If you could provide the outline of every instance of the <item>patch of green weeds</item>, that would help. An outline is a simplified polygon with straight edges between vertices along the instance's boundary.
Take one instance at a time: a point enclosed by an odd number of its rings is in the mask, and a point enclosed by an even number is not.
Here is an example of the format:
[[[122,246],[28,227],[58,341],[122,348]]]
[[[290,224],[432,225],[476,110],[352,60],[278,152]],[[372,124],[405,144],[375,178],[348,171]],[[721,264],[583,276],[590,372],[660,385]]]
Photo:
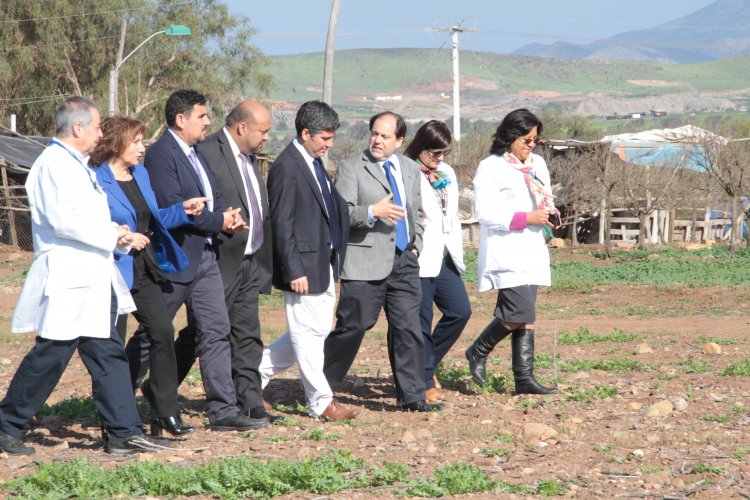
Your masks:
[[[731,345],[736,345],[742,342],[738,339],[734,339],[730,338],[729,339],[723,338],[710,337],[700,336],[694,342],[700,345],[709,343],[713,343],[726,346]]]
[[[446,464],[435,470],[430,481],[419,479],[411,481],[409,486],[404,490],[404,495],[424,497],[441,497],[450,495],[489,492],[495,490],[499,483],[489,478],[485,473],[475,466],[465,463]]]
[[[529,398],[531,399],[526,399],[516,404],[516,408],[519,409],[533,409],[538,408],[541,404],[540,400],[533,398]]]
[[[313,429],[309,431],[303,431],[299,438],[312,441],[321,441],[325,440],[330,441],[336,441],[341,439],[341,434],[335,432],[327,433],[321,429]]]
[[[726,422],[730,421],[734,418],[730,415],[717,416],[703,413],[697,418],[701,421]]]
[[[594,445],[593,450],[601,453],[605,455],[610,455],[614,450],[614,445],[610,443],[609,443],[605,445]]]
[[[724,368],[721,373],[722,376],[750,376],[750,357],[737,362],[731,364]]]
[[[579,327],[575,332],[571,333],[565,331],[560,333],[558,340],[561,344],[570,345],[597,343],[624,343],[642,339],[644,336],[641,334],[627,333],[616,327],[611,334],[605,335],[598,334],[585,327]]]
[[[740,461],[745,461],[750,453],[750,447],[740,447],[735,453],[731,455],[731,458],[733,458]]]
[[[581,402],[589,404],[593,402],[593,400],[614,397],[618,392],[616,388],[612,387],[597,386],[592,389],[582,390],[584,389],[575,389],[567,398],[568,400]]]
[[[710,365],[708,362],[691,358],[689,358],[684,360],[677,363],[686,373],[706,373],[710,371]]]
[[[511,456],[511,452],[507,450],[500,448],[484,448],[481,450],[481,454],[487,457],[507,457]]]
[[[487,384],[482,386],[472,381],[468,368],[442,367],[442,364],[437,370],[436,375],[444,387],[454,390],[459,390],[468,386],[474,391],[481,394],[488,393],[501,393],[505,392],[507,388],[512,386],[512,376],[507,373],[498,374],[488,373],[487,378]]]
[[[691,468],[689,472],[691,474],[708,474],[725,475],[725,469],[720,467],[710,465],[703,463],[698,463]]]
[[[298,424],[296,420],[290,416],[286,415],[281,418],[275,421],[274,420],[274,425],[277,425],[287,427],[296,427]]]
[[[185,379],[185,383],[192,387],[202,384],[202,376],[200,371],[198,367],[192,366],[189,371]]]
[[[579,359],[567,360],[560,364],[559,370],[565,372],[571,372],[595,370],[604,371],[613,371],[617,372],[624,371],[643,371],[646,367],[641,363],[636,361],[616,358],[609,358],[611,359],[590,360]]]
[[[3,488],[22,498],[53,498],[172,497],[193,496],[235,499],[244,498],[265,499],[302,492],[328,496],[345,490],[388,485],[408,480],[407,466],[400,463],[389,463],[380,468],[369,466],[362,460],[353,458],[348,451],[333,451],[320,457],[297,461],[270,460],[262,462],[249,457],[226,458],[191,467],[183,467],[151,461],[137,461],[112,470],[90,464],[86,459],[67,462],[37,463],[35,473],[5,482]]]
[[[555,480],[544,480],[540,481],[535,489],[534,494],[544,496],[561,496],[565,494],[568,489],[567,485],[563,482]]]
[[[660,472],[666,469],[666,467],[663,467],[656,466],[652,467],[639,467],[635,469],[637,470],[644,474],[650,474]]]
[[[283,435],[271,435],[265,440],[269,443],[276,443],[285,442],[289,441],[293,439],[291,436]],[[240,433],[240,437],[250,437],[258,434],[257,433],[249,432],[244,433]]]

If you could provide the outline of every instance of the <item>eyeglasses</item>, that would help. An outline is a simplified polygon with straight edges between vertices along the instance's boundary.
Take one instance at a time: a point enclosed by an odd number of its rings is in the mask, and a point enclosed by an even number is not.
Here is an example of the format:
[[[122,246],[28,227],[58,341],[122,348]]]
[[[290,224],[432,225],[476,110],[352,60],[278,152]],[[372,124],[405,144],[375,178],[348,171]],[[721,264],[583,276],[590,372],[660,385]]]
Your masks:
[[[427,151],[434,159],[438,158],[442,155],[445,159],[446,158],[452,153],[452,149],[439,150],[435,150],[427,149]]]
[[[537,136],[535,137],[530,137],[524,138],[518,137],[517,139],[521,141],[524,145],[528,146],[532,143],[538,144],[541,140],[541,137]]]

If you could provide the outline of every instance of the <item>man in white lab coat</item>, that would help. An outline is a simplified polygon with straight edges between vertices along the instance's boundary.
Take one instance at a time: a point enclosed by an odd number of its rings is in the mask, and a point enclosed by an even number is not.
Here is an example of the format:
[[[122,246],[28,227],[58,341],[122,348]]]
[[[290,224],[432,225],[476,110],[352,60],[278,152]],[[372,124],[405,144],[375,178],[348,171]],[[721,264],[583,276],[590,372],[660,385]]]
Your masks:
[[[128,364],[123,344],[114,327],[116,316],[135,309],[127,287],[113,263],[112,250],[127,252],[143,248],[148,242],[147,238],[111,221],[106,196],[95,180],[95,175],[87,166],[89,154],[102,136],[99,113],[94,103],[86,98],[74,96],[62,101],[57,111],[55,136],[33,165],[27,179],[26,186],[31,214],[35,256],[14,314],[12,332],[37,331],[36,343],[20,364],[0,405],[0,450],[12,455],[31,454],[35,448],[25,446],[21,437],[27,424],[53,391],[76,349],[92,378],[94,399],[108,437],[105,447],[108,452],[122,454],[164,449],[164,443],[144,436],[130,381]]]

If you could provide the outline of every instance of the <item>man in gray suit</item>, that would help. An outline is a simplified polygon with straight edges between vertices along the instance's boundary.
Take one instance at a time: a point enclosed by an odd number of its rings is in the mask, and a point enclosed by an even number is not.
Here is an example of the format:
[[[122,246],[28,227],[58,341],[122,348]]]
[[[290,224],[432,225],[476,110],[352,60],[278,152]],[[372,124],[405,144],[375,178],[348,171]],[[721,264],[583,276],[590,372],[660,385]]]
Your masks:
[[[423,378],[424,348],[419,317],[421,294],[418,258],[422,245],[422,214],[419,166],[410,159],[395,152],[406,136],[406,124],[399,114],[384,112],[372,117],[369,124],[371,133],[368,150],[342,162],[337,171],[336,187],[348,204],[351,228],[347,246],[347,255],[341,275],[340,298],[336,312],[336,326],[325,342],[325,374],[332,389],[339,387],[355,358],[364,335],[377,321],[381,308],[385,307],[389,327],[387,337],[389,358],[397,391],[397,404],[402,410],[423,412],[443,409],[442,405],[425,402],[425,384]]]

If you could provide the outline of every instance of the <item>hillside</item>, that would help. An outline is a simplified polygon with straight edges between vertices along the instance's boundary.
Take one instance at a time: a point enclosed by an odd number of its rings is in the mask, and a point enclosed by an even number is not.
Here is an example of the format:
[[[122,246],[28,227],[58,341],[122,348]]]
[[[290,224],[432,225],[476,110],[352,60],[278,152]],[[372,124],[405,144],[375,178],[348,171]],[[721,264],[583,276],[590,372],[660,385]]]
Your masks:
[[[577,44],[566,42],[557,42],[548,45],[540,44],[529,44],[514,52],[515,55],[538,56],[572,60],[615,60],[648,61],[667,63],[691,63],[708,61],[745,54],[750,50],[750,0],[718,0],[713,3],[691,14],[652,28],[631,31],[586,44]]]
[[[562,61],[552,59],[467,51],[461,53],[461,100],[464,116],[473,119],[493,119],[510,109],[520,106],[542,107],[550,104],[567,108],[584,115],[603,115],[661,108],[670,113],[697,111],[723,111],[737,109],[750,103],[750,85],[747,80],[748,56],[701,63],[680,65],[642,62]],[[419,49],[365,49],[336,52],[334,66],[334,104],[352,116],[362,116],[385,107],[400,110],[414,119],[446,118],[452,115],[451,54],[449,50]],[[322,91],[323,53],[271,57],[276,86],[271,95],[272,100],[296,104],[320,97]]]

